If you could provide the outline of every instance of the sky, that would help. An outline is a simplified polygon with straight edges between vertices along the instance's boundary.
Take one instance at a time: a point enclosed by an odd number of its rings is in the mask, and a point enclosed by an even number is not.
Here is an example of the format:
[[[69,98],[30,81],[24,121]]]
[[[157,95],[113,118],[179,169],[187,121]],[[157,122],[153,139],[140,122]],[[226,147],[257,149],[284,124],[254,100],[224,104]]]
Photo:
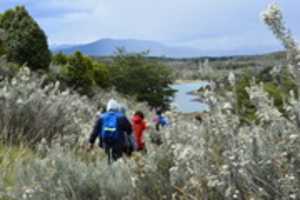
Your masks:
[[[187,46],[193,47],[205,50],[221,50],[228,51],[240,48],[263,48],[271,51],[276,50],[281,48],[280,44],[265,25],[260,18],[261,11],[265,9],[272,0],[0,0],[0,13],[17,5],[23,5],[25,6],[47,34],[50,45],[73,44],[78,44],[90,42],[100,39],[106,38],[121,39],[137,39],[158,41],[168,45]],[[286,24],[290,28],[296,39],[300,39],[300,27],[297,19],[300,19],[300,0],[277,0],[283,11]]]

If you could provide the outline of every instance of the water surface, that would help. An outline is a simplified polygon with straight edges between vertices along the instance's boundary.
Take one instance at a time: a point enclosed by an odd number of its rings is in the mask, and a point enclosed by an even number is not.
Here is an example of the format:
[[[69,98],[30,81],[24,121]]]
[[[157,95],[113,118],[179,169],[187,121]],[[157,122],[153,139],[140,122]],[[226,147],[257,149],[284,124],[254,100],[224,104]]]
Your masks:
[[[207,105],[196,100],[198,98],[197,97],[189,93],[207,85],[207,83],[205,82],[195,82],[193,83],[185,83],[175,84],[171,87],[173,88],[177,90],[178,90],[175,96],[173,103],[177,108],[178,111],[181,112],[187,113],[198,112],[208,111],[209,107]]]

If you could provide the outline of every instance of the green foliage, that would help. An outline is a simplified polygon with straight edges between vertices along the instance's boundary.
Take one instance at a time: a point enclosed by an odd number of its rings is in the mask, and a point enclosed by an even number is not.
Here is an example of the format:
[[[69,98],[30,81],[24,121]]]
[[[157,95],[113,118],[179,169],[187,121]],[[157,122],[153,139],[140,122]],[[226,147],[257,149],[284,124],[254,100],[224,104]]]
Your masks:
[[[252,78],[251,73],[247,72],[245,72],[242,76],[238,83],[235,85],[235,89],[237,101],[237,111],[241,117],[241,122],[247,122],[255,120],[255,107],[251,101],[250,100],[248,92],[247,93],[246,88],[250,86],[250,83]]]
[[[68,62],[68,57],[64,54],[61,52],[58,53],[53,55],[52,58],[52,63],[56,65],[66,65]]]
[[[105,64],[96,62],[93,65],[93,72],[94,80],[97,86],[103,87],[105,88],[110,86],[109,77],[109,70],[107,66]]]
[[[5,41],[6,39],[4,30],[0,29],[0,56],[6,53]],[[1,20],[1,15],[0,18]]]
[[[67,83],[67,85],[73,88],[83,94],[89,94],[94,86],[105,87],[109,87],[108,70],[105,64],[95,62],[90,58],[81,54],[80,52],[75,52],[72,56],[68,57],[62,54],[59,54],[54,57],[55,58],[54,62],[64,65],[62,67],[62,71],[64,79]]]
[[[5,80],[3,79],[7,79],[9,80],[15,77],[18,72],[20,68],[20,66],[14,63],[8,63],[6,59],[1,57],[0,58],[0,81]]]
[[[273,98],[274,104],[279,110],[279,111],[284,112],[283,107],[283,101],[287,94],[282,91],[280,87],[279,87],[275,84],[271,82],[269,82],[264,84],[264,90]]]
[[[47,38],[44,32],[29,14],[24,7],[20,6],[15,7],[17,8],[6,11],[1,17],[0,20],[0,28],[5,30],[7,37],[6,44],[7,42],[7,56],[9,61],[18,63],[18,64],[22,65],[25,63],[32,69],[47,69],[50,63],[51,59],[51,54],[48,48]]]
[[[281,87],[284,93],[287,94],[290,92],[288,91],[294,91],[297,97],[298,97],[299,94],[298,93],[297,85],[295,80],[292,74],[291,74],[287,68],[286,66],[285,69],[284,67],[281,73],[280,79]]]
[[[288,71],[287,67],[282,68],[280,72],[272,76],[271,70],[274,68],[268,67],[257,74],[256,83],[260,82],[264,83],[264,89],[270,96],[274,100],[274,105],[280,112],[284,114],[284,103],[288,96],[290,91],[293,91],[298,97],[297,90],[297,86],[294,79],[292,74]],[[236,96],[237,100],[237,110],[241,117],[241,122],[250,122],[256,120],[255,114],[256,110],[254,105],[250,102],[248,91],[247,93],[246,88],[250,86],[251,78],[255,76],[253,72],[249,71],[245,71],[241,76],[238,81],[235,87]]]
[[[0,176],[3,180],[4,182],[4,186],[7,187],[11,186],[15,184],[16,175],[15,172],[17,165],[16,160],[20,161],[21,162],[32,160],[33,156],[33,152],[29,149],[24,147],[15,147],[13,146],[11,147],[0,144]]]
[[[90,87],[94,85],[94,82],[92,74],[92,70],[93,68],[91,60],[83,56],[80,52],[76,52],[73,56],[71,56],[66,67],[65,74],[66,72],[67,79],[70,85],[76,89],[86,91],[90,89]]]
[[[146,53],[136,54],[125,54],[124,51],[119,50],[113,61],[110,78],[112,83],[116,88],[120,92],[127,95],[135,95],[138,101],[143,101],[147,102],[150,106],[154,107],[158,107],[167,108],[175,91],[169,85],[173,83],[172,73],[170,69],[160,63],[156,61],[148,60],[147,61],[145,57]]]
[[[288,67],[284,67],[279,71],[281,72],[274,74],[276,75],[271,75],[271,70],[273,69],[269,67],[262,71],[259,75],[259,80],[265,83],[264,86],[264,90],[273,98],[275,106],[280,110],[278,111],[284,112],[283,109],[284,103],[285,101],[288,97],[290,91],[293,91],[297,96],[297,86],[292,74],[291,74],[287,68]]]

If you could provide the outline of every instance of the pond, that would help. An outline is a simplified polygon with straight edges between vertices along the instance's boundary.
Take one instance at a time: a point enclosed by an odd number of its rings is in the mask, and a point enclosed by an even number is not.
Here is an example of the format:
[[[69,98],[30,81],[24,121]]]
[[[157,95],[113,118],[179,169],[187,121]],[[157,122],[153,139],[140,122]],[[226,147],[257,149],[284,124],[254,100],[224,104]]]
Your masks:
[[[205,82],[194,82],[192,83],[181,83],[172,85],[172,88],[177,90],[177,92],[173,101],[173,103],[176,107],[179,112],[188,113],[199,112],[208,111],[209,109],[208,105],[200,102],[199,100],[195,100],[198,98],[190,93],[190,92],[194,91],[200,88],[200,87],[204,87],[208,84]]]

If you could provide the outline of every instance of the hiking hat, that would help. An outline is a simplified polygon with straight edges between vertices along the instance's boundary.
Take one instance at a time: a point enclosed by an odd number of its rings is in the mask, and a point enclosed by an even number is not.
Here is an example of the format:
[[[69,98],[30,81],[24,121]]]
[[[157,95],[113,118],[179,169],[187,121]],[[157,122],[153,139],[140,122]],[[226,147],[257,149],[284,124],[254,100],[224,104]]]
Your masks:
[[[117,101],[113,99],[110,99],[107,104],[107,111],[118,111],[119,109],[119,105]]]

